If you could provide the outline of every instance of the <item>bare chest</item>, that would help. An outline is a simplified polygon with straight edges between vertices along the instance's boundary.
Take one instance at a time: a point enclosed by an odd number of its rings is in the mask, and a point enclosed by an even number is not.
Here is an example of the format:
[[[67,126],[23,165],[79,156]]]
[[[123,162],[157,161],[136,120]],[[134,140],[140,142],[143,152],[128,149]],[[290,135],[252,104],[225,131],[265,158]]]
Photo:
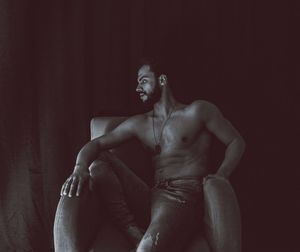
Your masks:
[[[149,117],[147,121],[140,130],[139,137],[143,144],[155,152],[156,152],[155,148],[160,148],[159,152],[170,153],[177,150],[189,148],[190,146],[195,144],[200,136],[204,129],[204,124],[195,120],[195,119],[187,116],[181,115],[176,115],[171,117],[166,121],[159,118]]]

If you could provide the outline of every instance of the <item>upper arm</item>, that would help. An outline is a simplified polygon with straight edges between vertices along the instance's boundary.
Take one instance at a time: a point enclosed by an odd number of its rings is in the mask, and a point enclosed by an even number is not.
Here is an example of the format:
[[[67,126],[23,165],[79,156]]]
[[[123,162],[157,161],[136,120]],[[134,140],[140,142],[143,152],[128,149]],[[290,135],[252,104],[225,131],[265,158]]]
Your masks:
[[[99,137],[93,140],[91,140],[96,142],[102,150],[106,149],[110,149],[116,147],[129,140],[136,137],[137,133],[138,124],[140,120],[141,119],[137,116],[128,119],[123,122],[114,129],[104,135]]]
[[[230,144],[233,140],[238,139],[242,139],[239,133],[228,120],[224,117],[220,111],[216,106],[212,104],[207,102],[202,102],[204,103],[197,105],[199,106],[198,110],[205,125],[209,132],[210,132],[217,137],[220,141],[226,145]]]

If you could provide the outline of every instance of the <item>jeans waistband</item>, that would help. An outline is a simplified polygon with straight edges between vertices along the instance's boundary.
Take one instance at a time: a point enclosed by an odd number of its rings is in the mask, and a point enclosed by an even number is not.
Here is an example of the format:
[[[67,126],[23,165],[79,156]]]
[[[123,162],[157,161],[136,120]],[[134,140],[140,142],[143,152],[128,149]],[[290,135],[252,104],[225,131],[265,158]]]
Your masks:
[[[181,185],[191,183],[195,183],[202,185],[203,176],[186,176],[184,177],[178,177],[166,179],[160,180],[155,183],[154,188],[165,188],[171,185]]]

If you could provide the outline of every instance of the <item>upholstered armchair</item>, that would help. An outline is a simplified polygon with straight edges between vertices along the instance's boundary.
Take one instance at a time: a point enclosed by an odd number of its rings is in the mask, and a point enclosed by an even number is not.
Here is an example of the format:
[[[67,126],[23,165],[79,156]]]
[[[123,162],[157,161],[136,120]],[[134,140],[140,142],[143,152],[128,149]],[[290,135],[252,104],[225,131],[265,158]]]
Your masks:
[[[56,213],[54,227],[54,243],[56,252],[126,252],[130,251],[130,244],[121,232],[112,224],[110,219],[98,196],[86,186],[81,196],[70,198],[66,196],[61,196]],[[206,178],[203,182],[205,215],[203,220],[204,232],[196,232],[191,239],[184,252],[241,252],[241,225],[239,208],[235,194],[231,185],[228,180],[212,176]],[[143,178],[147,183],[151,183],[151,169],[147,169],[150,162],[149,158],[143,150],[138,142],[132,141],[112,151],[139,176]],[[98,117],[91,120],[91,139],[102,135],[106,132],[111,130],[127,118],[123,117]]]

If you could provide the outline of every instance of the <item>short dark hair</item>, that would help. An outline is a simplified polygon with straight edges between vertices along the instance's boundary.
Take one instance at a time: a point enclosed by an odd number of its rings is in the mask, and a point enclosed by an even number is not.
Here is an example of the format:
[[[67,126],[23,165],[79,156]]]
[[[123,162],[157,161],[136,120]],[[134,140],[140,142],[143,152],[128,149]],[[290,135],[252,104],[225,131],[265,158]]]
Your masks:
[[[153,57],[143,57],[139,62],[137,68],[138,71],[142,66],[147,65],[149,66],[151,71],[154,73],[156,78],[158,78],[161,74],[165,74],[168,75],[169,73],[168,68],[163,58],[159,57],[151,56]]]

